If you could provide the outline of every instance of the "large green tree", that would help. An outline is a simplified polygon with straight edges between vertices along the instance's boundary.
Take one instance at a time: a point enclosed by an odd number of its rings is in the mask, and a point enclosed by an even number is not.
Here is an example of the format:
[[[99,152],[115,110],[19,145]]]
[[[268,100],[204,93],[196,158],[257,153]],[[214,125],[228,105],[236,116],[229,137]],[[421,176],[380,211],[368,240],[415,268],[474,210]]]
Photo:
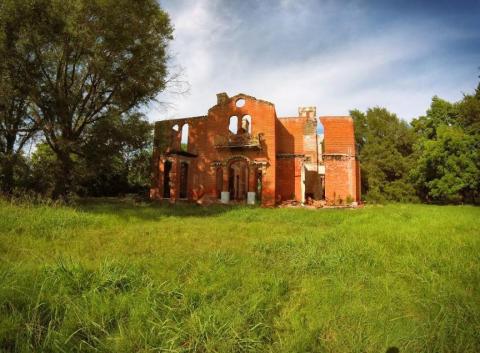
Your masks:
[[[165,88],[168,78],[167,63],[168,57],[167,48],[172,36],[172,29],[168,16],[155,0],[4,0],[9,4],[5,8],[7,13],[6,18],[10,18],[21,9],[22,21],[15,26],[18,40],[15,46],[15,56],[24,60],[21,64],[30,84],[28,95],[34,118],[40,125],[46,141],[57,157],[60,167],[56,177],[55,195],[66,196],[71,190],[75,160],[74,155],[81,153],[82,142],[89,127],[98,121],[127,112],[151,101]]]
[[[411,155],[415,137],[412,130],[408,124],[384,108],[375,107],[370,109],[365,113],[358,110],[351,111],[355,126],[355,135],[361,167],[362,187],[362,192],[366,200],[373,201],[413,201],[415,197],[415,191],[408,180],[408,173],[412,164]]]

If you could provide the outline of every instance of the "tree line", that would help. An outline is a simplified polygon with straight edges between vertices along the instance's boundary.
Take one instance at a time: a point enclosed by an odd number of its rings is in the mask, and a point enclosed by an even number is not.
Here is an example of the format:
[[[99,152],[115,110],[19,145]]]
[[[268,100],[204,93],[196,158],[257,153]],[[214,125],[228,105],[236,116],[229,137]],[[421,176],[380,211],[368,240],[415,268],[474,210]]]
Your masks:
[[[150,159],[152,147],[152,126],[141,112],[169,83],[168,47],[173,31],[168,15],[154,0],[4,0],[0,4],[0,187],[3,194],[13,196],[31,193],[47,197],[67,199],[70,195],[91,196],[113,196],[129,193],[146,193],[150,183]],[[363,198],[370,202],[389,202],[479,203],[480,194],[480,83],[473,94],[466,94],[459,102],[451,103],[435,96],[426,114],[407,123],[384,108],[376,107],[363,112],[356,110],[350,111],[355,123],[355,136],[361,165]]]
[[[395,201],[406,202],[452,203],[469,203],[478,204],[480,200],[480,82],[473,94],[465,94],[460,101],[452,103],[436,96],[432,98],[431,104],[425,115],[414,119],[409,124],[384,108],[375,107],[363,112],[356,110],[351,111],[355,126],[355,135],[361,166],[362,193],[365,200],[375,202]]]

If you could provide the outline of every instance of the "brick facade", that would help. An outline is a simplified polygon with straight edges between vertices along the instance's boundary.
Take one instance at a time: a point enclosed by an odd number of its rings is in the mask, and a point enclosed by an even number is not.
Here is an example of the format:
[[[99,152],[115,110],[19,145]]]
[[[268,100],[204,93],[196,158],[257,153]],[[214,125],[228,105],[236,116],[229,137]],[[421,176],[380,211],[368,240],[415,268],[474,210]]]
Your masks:
[[[306,195],[319,199],[325,196],[327,200],[359,200],[359,178],[353,132],[353,120],[349,117],[321,117],[320,120],[324,126],[324,138],[317,133],[317,120],[314,107],[300,108],[298,117],[278,118],[273,104],[244,94],[228,97],[225,93],[217,94],[217,104],[211,108],[205,116],[159,121],[155,125],[152,184],[150,195],[152,199],[169,199],[173,202],[180,199],[193,200],[200,197],[220,199],[224,202],[243,202],[255,200],[265,206],[274,206],[278,201],[294,199],[300,202],[304,201]]]

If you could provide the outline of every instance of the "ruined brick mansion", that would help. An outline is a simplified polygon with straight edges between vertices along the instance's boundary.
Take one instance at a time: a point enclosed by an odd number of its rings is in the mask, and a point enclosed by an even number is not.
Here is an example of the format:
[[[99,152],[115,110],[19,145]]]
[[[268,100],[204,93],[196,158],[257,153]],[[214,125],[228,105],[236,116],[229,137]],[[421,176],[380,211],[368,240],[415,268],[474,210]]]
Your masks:
[[[159,121],[155,124],[153,181],[150,195],[152,199],[191,200],[207,198],[225,203],[234,202],[259,203],[265,206],[272,206],[287,199],[303,202],[307,199],[323,199],[332,203],[342,203],[360,200],[360,172],[355,148],[353,119],[348,116],[321,116],[316,118],[316,107],[299,108],[298,117],[277,117],[274,104],[243,94],[230,97],[221,92],[217,97],[217,104],[208,110],[208,114],[204,116]],[[323,133],[316,132],[319,121],[323,126]]]

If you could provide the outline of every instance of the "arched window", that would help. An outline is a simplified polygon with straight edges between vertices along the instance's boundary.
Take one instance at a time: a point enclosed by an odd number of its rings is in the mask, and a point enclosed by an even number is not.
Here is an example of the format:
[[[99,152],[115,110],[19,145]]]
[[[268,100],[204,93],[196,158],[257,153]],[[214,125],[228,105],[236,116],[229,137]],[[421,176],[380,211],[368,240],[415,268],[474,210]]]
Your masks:
[[[236,116],[232,116],[231,118],[230,116],[229,127],[229,131],[233,133],[233,134],[237,134],[238,128],[238,117]]]
[[[176,125],[172,126],[172,130],[178,132],[179,130],[179,125],[178,124],[174,124]]]
[[[188,151],[189,133],[189,126],[187,123],[182,126],[181,141],[181,150],[184,151]]]
[[[242,117],[242,132],[245,133],[251,133],[251,117],[250,115],[246,115]]]

